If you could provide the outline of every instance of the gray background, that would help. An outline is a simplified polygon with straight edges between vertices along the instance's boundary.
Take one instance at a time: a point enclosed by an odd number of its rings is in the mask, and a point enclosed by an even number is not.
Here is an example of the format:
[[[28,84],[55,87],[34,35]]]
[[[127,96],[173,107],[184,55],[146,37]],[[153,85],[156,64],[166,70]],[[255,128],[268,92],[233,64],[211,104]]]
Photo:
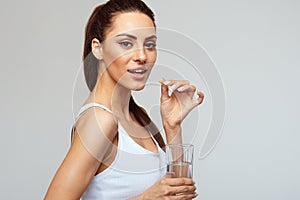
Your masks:
[[[195,166],[195,176],[200,196],[196,199],[264,200],[299,199],[300,164],[299,159],[300,129],[298,125],[300,109],[299,81],[300,23],[300,2],[293,0],[280,1],[276,0],[243,0],[159,1],[148,1],[155,12],[158,26],[174,29],[185,33],[203,45],[218,67],[226,89],[227,103],[227,115],[222,137],[212,154],[204,160],[197,160]],[[1,80],[0,119],[1,127],[0,154],[1,160],[0,199],[42,199],[55,172],[64,157],[70,142],[70,128],[73,121],[72,101],[73,97],[73,85],[78,69],[81,65],[84,26],[92,10],[100,1],[30,1],[2,1],[0,9],[1,33],[0,41],[1,61],[0,76]]]

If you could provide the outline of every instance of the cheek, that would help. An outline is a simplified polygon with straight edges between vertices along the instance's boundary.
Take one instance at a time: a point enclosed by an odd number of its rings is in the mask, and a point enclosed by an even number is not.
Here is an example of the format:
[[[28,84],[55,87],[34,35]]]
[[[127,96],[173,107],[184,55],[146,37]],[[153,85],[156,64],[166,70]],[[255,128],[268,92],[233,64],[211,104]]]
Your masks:
[[[122,52],[118,51],[118,49],[114,48],[110,48],[110,50],[108,51],[104,51],[103,54],[103,58],[104,62],[107,67],[113,64],[114,63],[118,62],[118,59],[119,61],[122,55]]]
[[[149,52],[147,56],[148,60],[147,62],[150,64],[154,65],[156,61],[157,57],[157,51],[156,50],[152,52]]]
[[[127,71],[128,61],[129,58],[126,55],[118,56],[115,54],[116,55],[112,55],[110,58],[106,59],[110,61],[110,62],[106,64],[109,64],[105,66],[107,66],[107,70],[111,77],[117,82],[126,77],[123,75],[125,75]]]

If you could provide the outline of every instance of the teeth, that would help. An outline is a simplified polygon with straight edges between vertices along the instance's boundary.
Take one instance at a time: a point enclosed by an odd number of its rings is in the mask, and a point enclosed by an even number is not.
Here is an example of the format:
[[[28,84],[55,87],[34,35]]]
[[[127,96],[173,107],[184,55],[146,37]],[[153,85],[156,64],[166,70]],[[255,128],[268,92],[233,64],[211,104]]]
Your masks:
[[[127,70],[131,73],[137,73],[141,74],[145,72],[147,70],[138,69],[136,70]]]

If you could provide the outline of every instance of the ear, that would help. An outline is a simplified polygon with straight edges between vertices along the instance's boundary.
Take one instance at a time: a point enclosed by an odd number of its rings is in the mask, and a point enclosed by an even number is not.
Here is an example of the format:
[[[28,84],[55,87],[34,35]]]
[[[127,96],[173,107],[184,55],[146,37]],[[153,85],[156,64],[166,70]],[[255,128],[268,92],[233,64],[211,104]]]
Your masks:
[[[102,60],[103,59],[102,52],[102,47],[100,41],[98,39],[94,38],[91,43],[92,52],[93,54],[98,60]]]

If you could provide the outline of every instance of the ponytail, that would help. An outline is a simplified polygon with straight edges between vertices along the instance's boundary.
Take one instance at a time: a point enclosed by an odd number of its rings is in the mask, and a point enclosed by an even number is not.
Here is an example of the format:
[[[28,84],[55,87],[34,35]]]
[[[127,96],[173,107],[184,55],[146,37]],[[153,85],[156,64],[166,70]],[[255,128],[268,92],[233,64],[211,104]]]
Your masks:
[[[155,139],[159,145],[161,149],[164,149],[165,145],[164,141],[159,131],[159,130],[147,114],[141,107],[137,105],[132,96],[131,96],[129,104],[129,110],[134,116],[140,125],[144,126],[150,133]]]

